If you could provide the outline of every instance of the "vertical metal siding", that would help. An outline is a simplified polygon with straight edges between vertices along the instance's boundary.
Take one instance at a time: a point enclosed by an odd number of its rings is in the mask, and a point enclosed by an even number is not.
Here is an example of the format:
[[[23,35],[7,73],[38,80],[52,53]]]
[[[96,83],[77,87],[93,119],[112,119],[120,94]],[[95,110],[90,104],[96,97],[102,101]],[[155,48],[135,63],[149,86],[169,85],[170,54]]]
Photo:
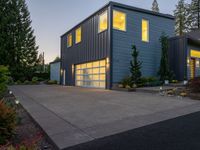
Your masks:
[[[183,37],[177,37],[169,39],[169,59],[170,69],[174,72],[176,80],[184,80],[184,76],[187,75],[187,50],[188,44],[186,39],[183,35]]]
[[[75,85],[74,77],[72,75],[72,65],[74,64],[78,64],[106,58],[109,57],[110,50],[109,43],[109,29],[101,33],[98,33],[98,20],[99,14],[97,14],[92,17],[91,17],[80,25],[82,29],[82,39],[81,43],[75,44],[75,31],[76,29],[71,32],[73,36],[73,46],[69,48],[67,48],[67,35],[62,36],[61,41],[61,48],[62,68],[66,68],[66,85]],[[108,10],[108,8],[107,8],[102,11]],[[108,22],[108,28],[109,26],[109,20]]]

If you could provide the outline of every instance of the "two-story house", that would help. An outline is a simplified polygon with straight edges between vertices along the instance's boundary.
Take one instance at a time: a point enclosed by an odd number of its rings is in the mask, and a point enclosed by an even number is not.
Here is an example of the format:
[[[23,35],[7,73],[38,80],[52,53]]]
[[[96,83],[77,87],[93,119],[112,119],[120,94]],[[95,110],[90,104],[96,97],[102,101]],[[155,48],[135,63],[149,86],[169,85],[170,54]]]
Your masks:
[[[125,77],[130,74],[130,62],[132,58],[131,53],[132,52],[131,45],[135,44],[140,53],[139,58],[142,63],[142,75],[145,77],[156,76],[159,68],[161,55],[161,45],[159,41],[160,36],[164,31],[169,37],[174,36],[174,17],[167,14],[158,13],[114,2],[110,2],[102,8],[84,20],[61,36],[61,84],[71,86],[106,88],[109,89],[118,83]]]

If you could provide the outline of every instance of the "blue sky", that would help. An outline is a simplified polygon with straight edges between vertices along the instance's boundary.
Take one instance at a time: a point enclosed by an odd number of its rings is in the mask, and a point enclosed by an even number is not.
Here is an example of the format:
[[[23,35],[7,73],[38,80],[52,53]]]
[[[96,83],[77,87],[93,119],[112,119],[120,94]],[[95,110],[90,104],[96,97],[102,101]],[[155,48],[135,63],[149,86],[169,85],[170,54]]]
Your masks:
[[[39,52],[45,52],[45,57],[46,63],[53,61],[55,57],[60,55],[60,36],[68,30],[100,8],[104,5],[110,1],[108,0],[26,0],[31,14],[32,24],[33,28],[35,31],[37,45],[39,45]],[[146,9],[151,9],[152,4],[153,0],[112,0],[114,1]],[[175,9],[175,5],[177,4],[178,0],[157,0],[159,4],[161,14],[162,13],[173,14],[173,10]],[[187,0],[185,1],[189,2],[192,0]]]

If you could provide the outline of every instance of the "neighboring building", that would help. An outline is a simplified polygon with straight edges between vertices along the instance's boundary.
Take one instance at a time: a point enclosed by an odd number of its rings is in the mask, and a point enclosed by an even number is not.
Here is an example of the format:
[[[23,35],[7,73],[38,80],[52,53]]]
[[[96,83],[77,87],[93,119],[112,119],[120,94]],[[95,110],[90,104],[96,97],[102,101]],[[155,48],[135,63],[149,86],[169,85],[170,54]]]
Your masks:
[[[152,76],[156,76],[159,68],[161,55],[161,45],[159,41],[160,37],[163,31],[169,36],[174,36],[174,17],[170,15],[158,13],[114,2],[111,2],[102,8],[61,36],[61,84],[72,86],[94,87],[101,88],[111,88],[117,84],[125,77],[129,75],[130,62],[132,58],[131,54],[132,50],[132,44],[134,43],[139,51],[139,59],[143,62],[142,67],[142,75],[146,77]]]
[[[56,62],[51,62],[50,65],[50,80],[56,80],[59,84],[60,82],[60,61],[54,61]]]
[[[200,75],[200,30],[183,35],[184,36],[177,36],[169,39],[169,60],[171,71],[172,69],[175,74],[175,78],[178,80],[190,79]]]

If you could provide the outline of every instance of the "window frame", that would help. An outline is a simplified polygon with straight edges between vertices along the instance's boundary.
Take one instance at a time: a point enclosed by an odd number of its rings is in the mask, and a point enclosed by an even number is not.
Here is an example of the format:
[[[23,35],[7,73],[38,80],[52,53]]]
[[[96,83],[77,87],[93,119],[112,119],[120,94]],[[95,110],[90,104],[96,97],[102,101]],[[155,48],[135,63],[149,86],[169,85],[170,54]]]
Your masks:
[[[109,27],[108,20],[108,10],[105,10],[101,12],[98,16],[98,33],[101,33],[108,30],[108,25]],[[107,28],[101,31],[100,30],[100,17],[106,13],[107,15],[106,14],[107,20]]]
[[[112,19],[112,27],[114,30],[123,31],[121,32],[126,32],[127,30],[127,14],[124,12],[119,10],[113,9],[112,14],[113,12]],[[125,30],[121,30],[117,28],[114,27],[114,11],[124,14],[125,14]]]
[[[150,23],[148,19],[143,18],[141,22],[141,41],[147,43],[151,42],[150,41]],[[147,41],[145,40],[143,40],[143,21],[146,21],[148,26],[147,31]]]
[[[72,33],[69,33],[67,36],[67,48],[69,48],[73,46],[73,37]],[[71,45],[69,47],[68,43],[69,45],[68,41],[70,35],[71,37]]]
[[[79,27],[75,30],[75,44],[78,44],[82,42],[82,27],[81,26]],[[80,40],[81,41],[77,42],[77,32],[80,28],[81,33],[80,31],[81,35],[80,36]]]

